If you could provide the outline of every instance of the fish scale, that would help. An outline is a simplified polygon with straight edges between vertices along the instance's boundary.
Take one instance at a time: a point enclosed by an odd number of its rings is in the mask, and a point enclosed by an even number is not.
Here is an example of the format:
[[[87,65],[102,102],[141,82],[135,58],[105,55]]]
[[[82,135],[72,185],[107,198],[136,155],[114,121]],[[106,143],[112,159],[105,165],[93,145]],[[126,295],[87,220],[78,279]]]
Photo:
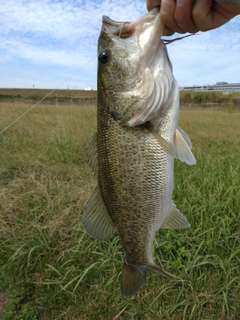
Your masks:
[[[142,236],[145,247],[149,247],[147,239],[151,233],[151,229],[155,227],[155,221],[163,210],[167,199],[167,194],[172,193],[173,187],[172,179],[173,175],[173,158],[167,154],[159,144],[150,131],[143,130],[140,128],[125,128],[120,126],[105,112],[105,108],[98,106],[98,157],[99,183],[102,195],[110,216],[115,225],[119,225],[118,232],[121,238],[125,237],[133,239],[132,234],[132,230],[139,228],[144,228],[145,232],[141,232],[138,238]],[[145,256],[146,248],[144,248],[142,254],[142,259],[145,261],[149,260]],[[126,225],[121,222],[123,218],[127,222],[128,235],[126,235]],[[125,252],[131,252],[131,248],[126,245]],[[136,214],[141,218],[136,221]],[[167,214],[170,208],[165,208]],[[166,218],[161,213],[161,219]]]

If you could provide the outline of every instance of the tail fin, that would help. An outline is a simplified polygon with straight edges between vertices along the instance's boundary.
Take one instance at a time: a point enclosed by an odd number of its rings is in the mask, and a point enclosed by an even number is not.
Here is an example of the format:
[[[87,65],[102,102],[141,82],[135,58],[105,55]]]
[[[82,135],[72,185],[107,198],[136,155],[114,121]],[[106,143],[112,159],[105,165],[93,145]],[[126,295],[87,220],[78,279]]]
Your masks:
[[[161,275],[171,280],[176,281],[178,280],[164,271],[157,265],[145,266],[139,267],[131,265],[129,265],[125,262],[124,262],[122,274],[121,286],[121,290],[122,296],[129,297],[130,297],[136,294],[140,289],[144,283],[146,279],[147,275],[147,271],[153,272]]]
[[[136,294],[140,289],[144,283],[146,279],[147,275],[146,271],[143,269],[141,269],[131,265],[129,265],[124,262],[122,274],[121,286],[121,290],[122,296],[129,297],[130,297]]]
[[[174,281],[178,281],[178,279],[177,279],[173,276],[167,273],[157,265],[156,264],[154,265],[146,266],[145,269],[146,270],[159,274],[165,277],[166,278],[167,278]]]

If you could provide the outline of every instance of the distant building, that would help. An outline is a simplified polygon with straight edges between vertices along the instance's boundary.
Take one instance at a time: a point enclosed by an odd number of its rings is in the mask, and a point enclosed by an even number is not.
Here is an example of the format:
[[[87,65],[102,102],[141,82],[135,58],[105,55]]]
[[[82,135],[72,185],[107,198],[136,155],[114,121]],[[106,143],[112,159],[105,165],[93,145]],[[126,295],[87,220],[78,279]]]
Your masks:
[[[236,92],[240,92],[240,83],[236,83],[220,82],[215,83],[217,84],[209,85],[200,85],[186,86],[180,87],[180,90],[189,91],[226,91],[231,92],[235,91]]]
[[[92,90],[92,88],[90,87],[88,87],[83,90]]]

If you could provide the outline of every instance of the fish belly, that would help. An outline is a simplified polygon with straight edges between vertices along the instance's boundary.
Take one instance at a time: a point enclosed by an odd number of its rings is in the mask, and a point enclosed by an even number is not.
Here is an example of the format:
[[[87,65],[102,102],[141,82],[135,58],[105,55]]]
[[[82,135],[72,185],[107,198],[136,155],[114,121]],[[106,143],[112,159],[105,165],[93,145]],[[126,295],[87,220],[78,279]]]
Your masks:
[[[117,230],[123,246],[125,254],[125,262],[138,267],[155,265],[152,256],[152,246],[156,232],[161,226],[168,212],[170,207],[173,189],[173,157],[167,154],[162,148],[149,130],[141,126],[133,128],[119,126],[115,120],[105,111],[99,108],[98,115],[98,177],[101,193],[108,212]]]

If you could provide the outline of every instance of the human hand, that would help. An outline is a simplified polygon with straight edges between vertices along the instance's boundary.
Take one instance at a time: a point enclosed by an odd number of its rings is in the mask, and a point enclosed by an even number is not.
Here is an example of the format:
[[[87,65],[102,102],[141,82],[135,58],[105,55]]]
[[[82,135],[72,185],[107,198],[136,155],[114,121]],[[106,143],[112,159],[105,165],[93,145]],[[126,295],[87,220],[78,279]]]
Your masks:
[[[199,31],[206,31],[217,28],[226,23],[240,13],[240,0],[215,0],[217,1],[208,0],[146,0],[148,10],[150,10],[157,6],[161,5],[160,13],[161,19],[165,27],[163,35],[168,36],[176,32],[181,33],[187,33],[185,32],[195,33]]]

